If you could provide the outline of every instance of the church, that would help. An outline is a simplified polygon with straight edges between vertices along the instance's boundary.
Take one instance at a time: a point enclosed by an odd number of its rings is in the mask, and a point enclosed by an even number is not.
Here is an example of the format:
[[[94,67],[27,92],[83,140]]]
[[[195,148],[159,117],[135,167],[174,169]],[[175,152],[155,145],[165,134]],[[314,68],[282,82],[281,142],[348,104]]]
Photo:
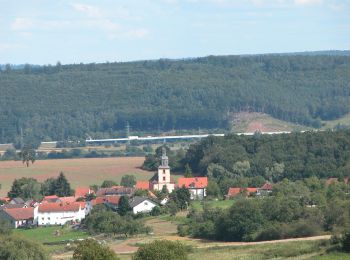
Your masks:
[[[156,190],[161,191],[165,185],[169,193],[171,193],[175,188],[175,183],[171,178],[170,172],[169,161],[168,157],[166,154],[166,150],[163,148],[162,152],[161,163],[159,167],[158,166],[158,171],[157,175],[153,176],[149,181],[138,181],[136,184],[135,188],[140,189],[152,190]]]
[[[157,191],[161,191],[165,186],[170,194],[173,191],[177,188],[185,187],[189,190],[191,195],[191,199],[204,199],[206,196],[206,189],[208,185],[208,177],[200,177],[188,178],[184,177],[179,179],[178,185],[173,181],[171,177],[168,157],[166,154],[166,150],[163,148],[162,152],[161,163],[158,168],[158,172],[148,181],[137,181],[135,188],[138,189],[150,190]]]

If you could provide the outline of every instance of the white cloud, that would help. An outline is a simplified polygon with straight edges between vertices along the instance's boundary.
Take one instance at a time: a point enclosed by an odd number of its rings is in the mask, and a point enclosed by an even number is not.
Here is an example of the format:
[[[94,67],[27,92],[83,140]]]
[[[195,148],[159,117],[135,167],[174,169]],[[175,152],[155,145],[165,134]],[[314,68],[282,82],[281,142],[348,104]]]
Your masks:
[[[297,5],[313,5],[322,4],[323,0],[294,0],[294,3]]]
[[[100,9],[96,6],[89,5],[77,3],[72,3],[71,5],[74,9],[75,10],[84,14],[90,17],[102,17],[103,15]]]
[[[16,18],[12,24],[11,25],[11,30],[16,31],[23,31],[31,29],[33,26],[34,25],[33,20],[26,18]]]
[[[0,52],[12,50],[17,49],[24,48],[25,46],[21,44],[17,44],[13,43],[15,44],[7,43],[0,43]]]
[[[143,38],[147,36],[148,34],[149,36],[149,31],[147,29],[141,28],[139,29],[134,29],[130,30],[125,34],[128,36],[132,38]]]

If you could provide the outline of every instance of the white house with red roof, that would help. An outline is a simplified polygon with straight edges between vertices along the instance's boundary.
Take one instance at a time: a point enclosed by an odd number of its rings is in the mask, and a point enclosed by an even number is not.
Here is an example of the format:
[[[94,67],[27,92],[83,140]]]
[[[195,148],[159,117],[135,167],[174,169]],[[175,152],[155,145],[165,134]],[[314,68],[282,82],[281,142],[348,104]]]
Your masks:
[[[38,209],[37,218],[39,226],[46,225],[63,225],[69,222],[76,223],[80,223],[85,217],[85,202],[74,202],[70,203],[56,202],[54,203],[44,203],[39,205]]]
[[[5,208],[4,210],[0,211],[0,217],[4,218],[10,221],[14,228],[31,226],[37,224],[37,221],[36,216],[38,211],[38,207],[30,207],[26,208]]]
[[[178,179],[178,184],[179,188],[185,187],[186,188],[190,191],[191,197],[191,199],[204,199],[205,196],[206,198],[206,189],[208,185],[208,178],[206,177],[194,177],[188,178],[184,177]]]

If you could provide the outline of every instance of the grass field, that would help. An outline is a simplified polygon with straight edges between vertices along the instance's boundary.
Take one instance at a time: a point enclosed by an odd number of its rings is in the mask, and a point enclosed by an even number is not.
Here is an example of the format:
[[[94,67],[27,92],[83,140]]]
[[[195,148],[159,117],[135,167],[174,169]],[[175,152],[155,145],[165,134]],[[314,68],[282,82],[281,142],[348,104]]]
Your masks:
[[[84,232],[78,230],[74,230],[65,228],[62,228],[58,226],[53,226],[55,227],[41,227],[33,229],[18,229],[14,230],[14,234],[20,235],[30,240],[35,241],[41,243],[47,243],[60,241],[67,240],[74,240],[88,237],[88,234]],[[59,232],[59,235],[55,235],[56,231]]]
[[[235,200],[220,200],[216,201],[193,201],[191,204],[191,208],[198,210],[203,210],[204,205],[208,207],[221,208],[223,209],[228,208],[233,205],[234,201]]]
[[[153,174],[153,173],[140,169],[145,157],[118,157],[116,158],[67,159],[47,160],[39,160],[29,167],[27,167],[20,161],[0,161],[0,183],[2,187],[0,191],[0,196],[5,196],[10,189],[14,179],[24,177],[31,177],[36,179],[39,181],[43,181],[50,177],[57,177],[62,170],[71,184],[72,188],[79,186],[86,186],[94,184],[101,184],[103,180],[109,179],[119,182],[121,178],[124,174],[134,174],[138,180],[148,180]]]

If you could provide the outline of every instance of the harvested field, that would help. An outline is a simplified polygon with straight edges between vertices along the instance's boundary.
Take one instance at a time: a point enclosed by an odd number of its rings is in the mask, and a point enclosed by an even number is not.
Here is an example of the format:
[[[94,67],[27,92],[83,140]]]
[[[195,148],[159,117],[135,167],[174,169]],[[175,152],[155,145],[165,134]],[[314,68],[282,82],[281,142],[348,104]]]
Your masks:
[[[124,174],[134,174],[138,180],[147,180],[154,174],[151,172],[145,171],[140,168],[144,160],[144,157],[120,157],[116,158],[67,159],[47,160],[39,160],[29,167],[27,167],[20,161],[0,161],[0,183],[2,187],[0,191],[0,196],[6,195],[10,188],[14,179],[24,177],[31,177],[36,179],[42,181],[50,177],[57,177],[60,172],[64,172],[64,173],[71,184],[73,188],[80,186],[86,186],[94,184],[101,184],[103,180],[109,179],[119,182],[121,178]]]

